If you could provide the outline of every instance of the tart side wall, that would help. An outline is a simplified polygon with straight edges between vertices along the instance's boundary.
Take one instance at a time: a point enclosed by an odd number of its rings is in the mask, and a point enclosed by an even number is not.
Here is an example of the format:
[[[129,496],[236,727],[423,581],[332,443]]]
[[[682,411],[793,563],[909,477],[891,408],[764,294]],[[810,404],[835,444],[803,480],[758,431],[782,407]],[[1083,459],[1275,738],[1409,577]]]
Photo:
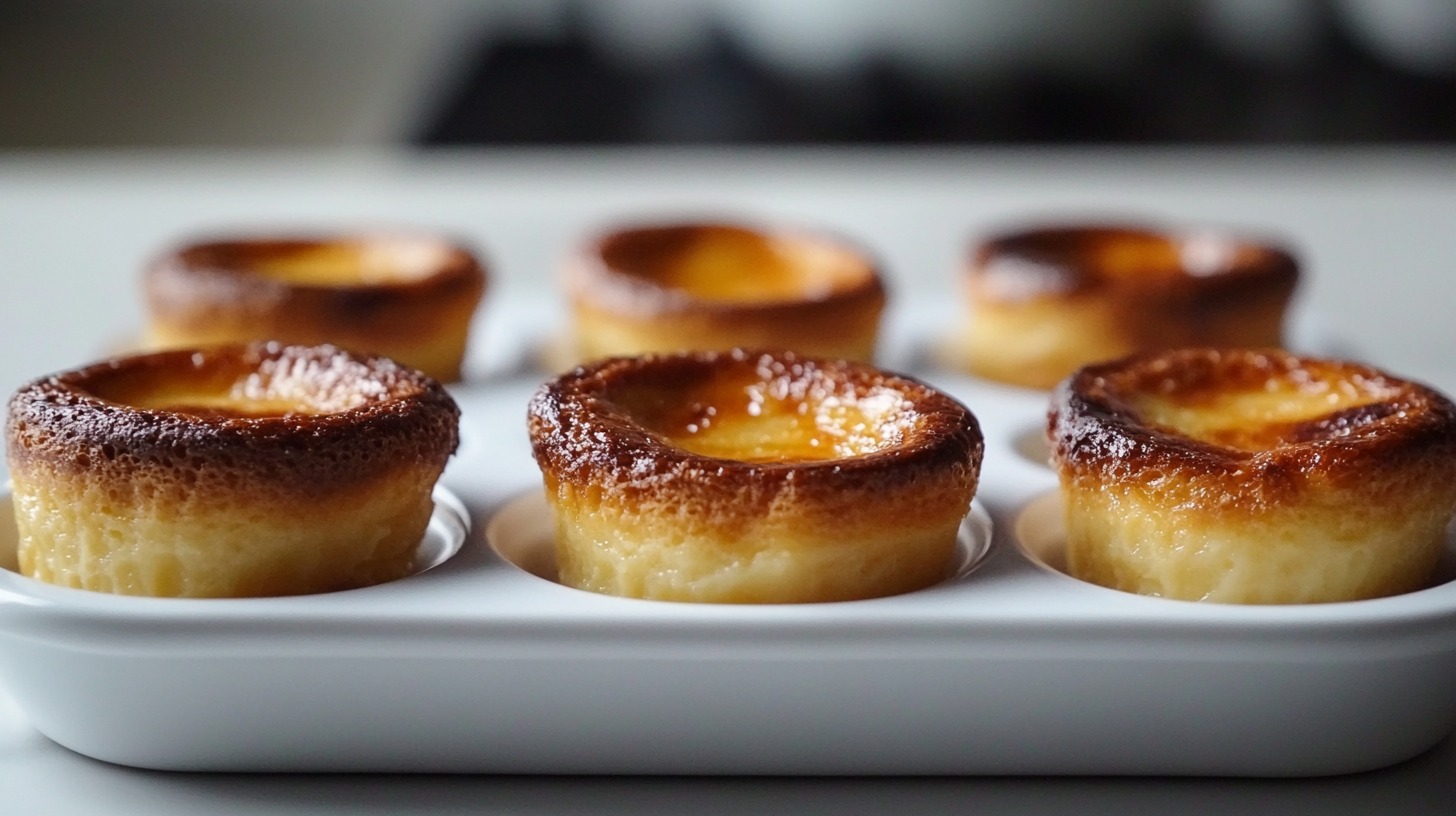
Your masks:
[[[1072,575],[1103,586],[1160,597],[1233,603],[1312,603],[1381,597],[1426,587],[1443,550],[1451,510],[1449,500],[1430,491],[1417,492],[1392,501],[1353,491],[1335,491],[1303,501],[1267,506],[1255,512],[1237,505],[1205,508],[1176,501],[1193,491],[1175,491],[1173,495],[1106,483],[1092,483],[1064,476],[1062,481],[1067,530],[1067,565]]]
[[[578,296],[572,303],[576,352],[581,360],[656,352],[721,350],[738,347],[787,350],[811,356],[866,361],[873,360],[885,298],[882,290],[864,295],[774,306],[753,305],[736,308],[682,309],[651,314],[638,314],[608,310]]]
[[[946,479],[943,484],[856,491],[799,490],[791,481],[778,483],[779,490],[747,491],[727,500],[717,488],[698,493],[680,484],[658,490],[622,490],[547,477],[547,495],[557,519],[558,564],[563,582],[581,589],[631,597],[733,603],[798,603],[877,597],[920,589],[946,577],[956,553],[956,532],[975,488],[975,479]]]
[[[140,474],[127,486],[73,472],[28,468],[13,473],[14,501],[19,541],[17,555],[22,574],[54,584],[103,592],[172,597],[258,597],[336,591],[397,579],[409,571],[432,510],[430,492],[439,473],[410,467],[330,494],[292,495],[277,489],[240,488],[229,480],[208,480],[190,489],[168,474]]]
[[[1119,358],[1135,352],[1189,346],[1282,347],[1285,317],[1294,288],[1292,280],[1262,285],[1251,280],[1245,290],[1154,288],[1147,291],[1112,288],[1003,300],[992,297],[972,283],[967,301],[968,321],[960,336],[961,358],[969,372],[1003,383],[1048,390],[1083,365]]]

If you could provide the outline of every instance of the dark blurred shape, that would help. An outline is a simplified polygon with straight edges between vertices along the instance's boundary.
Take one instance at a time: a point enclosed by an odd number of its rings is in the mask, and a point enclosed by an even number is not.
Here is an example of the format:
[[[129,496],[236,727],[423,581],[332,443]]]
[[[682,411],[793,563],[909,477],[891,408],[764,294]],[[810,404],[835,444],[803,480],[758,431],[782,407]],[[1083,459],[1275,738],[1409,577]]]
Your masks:
[[[634,130],[639,80],[601,57],[585,42],[577,37],[558,41],[513,38],[494,42],[484,49],[466,84],[441,118],[426,131],[425,142],[451,144],[481,142],[504,143],[588,143],[630,141],[640,137]]]
[[[650,68],[617,60],[597,47],[582,21],[574,20],[551,40],[488,38],[457,92],[422,129],[417,140],[425,145],[663,143],[785,144],[1077,143],[1288,144],[1436,143],[1456,141],[1456,72],[1417,72],[1378,57],[1354,40],[1330,3],[1284,3],[1302,14],[1298,41],[1257,59],[1220,41],[1204,18],[1189,14],[1142,41],[1112,71],[1051,71],[1033,62],[942,82],[873,55],[834,76],[788,72],[762,61],[732,30],[716,25],[703,48]]]
[[[408,4],[395,0],[124,0],[0,0],[0,149],[208,146],[253,147],[397,144],[415,136],[448,66],[450,38],[463,15],[443,2]]]
[[[515,144],[997,144],[1140,143],[1341,144],[1456,143],[1456,0],[628,0],[10,0],[0,1],[0,150],[115,147],[371,147]]]

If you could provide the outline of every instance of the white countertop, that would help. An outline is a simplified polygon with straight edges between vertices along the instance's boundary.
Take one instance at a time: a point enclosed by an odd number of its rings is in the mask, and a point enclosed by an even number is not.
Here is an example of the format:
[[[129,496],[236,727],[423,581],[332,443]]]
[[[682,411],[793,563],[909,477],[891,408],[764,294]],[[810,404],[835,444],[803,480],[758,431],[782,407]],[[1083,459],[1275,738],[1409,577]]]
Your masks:
[[[513,303],[551,298],[550,277],[560,255],[591,228],[639,218],[721,215],[830,228],[855,238],[881,256],[898,302],[953,300],[957,261],[975,235],[996,226],[1052,216],[1110,217],[1239,227],[1285,239],[1306,262],[1299,309],[1339,351],[1456,392],[1456,331],[1450,319],[1456,287],[1456,152],[923,151],[630,152],[504,152],[403,156],[151,154],[0,157],[0,390],[7,394],[24,380],[104,355],[140,327],[139,268],[160,249],[203,232],[384,226],[442,229],[474,242],[489,259],[495,282],[482,324]],[[1265,812],[1445,813],[1456,796],[1456,737],[1410,763],[1375,773],[1321,780],[1033,779],[638,779],[189,775],[130,770],[79,757],[36,734],[0,685],[0,800],[17,813],[322,812],[396,812],[419,805],[446,812],[637,812],[667,808],[681,812],[935,812],[988,806],[999,812],[1225,812],[1243,805]]]

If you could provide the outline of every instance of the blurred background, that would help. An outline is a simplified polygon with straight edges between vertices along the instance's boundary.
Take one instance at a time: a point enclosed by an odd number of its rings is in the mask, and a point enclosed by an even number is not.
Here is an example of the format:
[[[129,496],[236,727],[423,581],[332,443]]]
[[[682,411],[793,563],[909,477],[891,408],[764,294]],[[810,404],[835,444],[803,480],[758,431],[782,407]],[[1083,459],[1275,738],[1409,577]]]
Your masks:
[[[1456,141],[1456,3],[1451,0],[313,0],[6,0],[0,3],[0,149],[133,146],[368,147],[492,144],[864,144],[1213,143],[1298,144],[1445,143]]]

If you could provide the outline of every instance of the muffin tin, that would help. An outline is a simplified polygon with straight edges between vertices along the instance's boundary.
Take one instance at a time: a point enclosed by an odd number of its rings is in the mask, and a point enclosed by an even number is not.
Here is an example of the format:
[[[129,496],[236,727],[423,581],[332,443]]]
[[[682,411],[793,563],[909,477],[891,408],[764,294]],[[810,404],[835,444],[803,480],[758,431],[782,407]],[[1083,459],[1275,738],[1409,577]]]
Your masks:
[[[883,364],[920,376],[967,403],[981,422],[988,443],[978,500],[962,529],[963,567],[936,586],[902,596],[828,604],[756,606],[698,605],[613,598],[573,590],[553,582],[539,480],[525,433],[525,404],[544,374],[529,368],[530,340],[501,346],[453,391],[462,408],[463,446],[445,473],[427,546],[439,564],[395,583],[327,595],[245,600],[184,600],[119,597],[43,585],[13,573],[14,527],[5,511],[0,520],[0,675],[36,729],[69,748],[106,761],[149,768],[219,771],[377,771],[550,773],[1322,775],[1378,768],[1421,753],[1456,727],[1456,566],[1455,532],[1438,583],[1422,591],[1371,601],[1278,607],[1210,605],[1136,596],[1084,584],[1059,571],[1054,476],[1036,454],[1047,396],[979,381],[918,362],[924,338],[907,321],[892,326]],[[557,318],[526,303],[492,313],[499,331],[523,338]]]

